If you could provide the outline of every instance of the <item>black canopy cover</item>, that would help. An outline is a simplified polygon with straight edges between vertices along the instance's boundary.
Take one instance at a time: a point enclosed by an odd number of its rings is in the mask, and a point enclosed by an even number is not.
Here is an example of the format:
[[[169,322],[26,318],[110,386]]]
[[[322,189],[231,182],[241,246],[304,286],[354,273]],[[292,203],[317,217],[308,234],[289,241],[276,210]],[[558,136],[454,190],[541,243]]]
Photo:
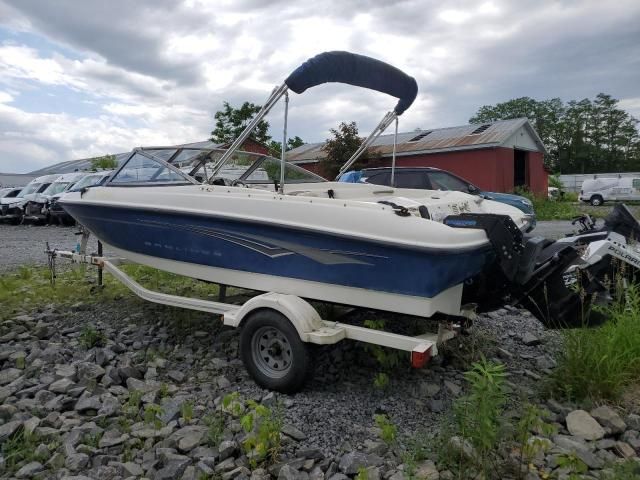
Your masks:
[[[400,116],[415,100],[417,93],[417,83],[415,79],[396,68],[384,62],[365,56],[342,51],[331,51],[322,53],[311,58],[298,67],[285,81],[289,89],[299,94],[311,87],[328,82],[339,82],[371,89],[385,93],[400,99],[393,110]]]

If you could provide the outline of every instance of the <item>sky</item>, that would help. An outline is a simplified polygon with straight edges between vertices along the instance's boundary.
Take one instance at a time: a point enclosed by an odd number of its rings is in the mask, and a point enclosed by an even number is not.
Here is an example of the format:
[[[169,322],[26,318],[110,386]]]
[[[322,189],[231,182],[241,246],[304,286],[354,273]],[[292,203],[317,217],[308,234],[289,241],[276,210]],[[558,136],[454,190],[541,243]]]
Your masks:
[[[328,0],[320,2],[265,0],[109,0],[0,0],[0,172],[24,173],[62,161],[128,151],[137,146],[168,145],[206,140],[214,126],[213,116],[226,100],[236,107],[247,101],[262,105],[273,88],[306,59],[324,51],[345,50],[381,59],[416,78],[420,90],[414,105],[400,118],[400,131],[462,125],[482,106],[520,97],[576,99],[591,98],[603,91],[621,100],[620,106],[640,118],[640,4],[637,0],[601,1],[458,1]],[[341,121],[356,121],[362,135],[368,133],[397,100],[382,93],[339,84],[325,84],[290,97],[289,133],[310,142],[323,141]],[[279,104],[268,117],[273,137],[281,141],[283,110]]]

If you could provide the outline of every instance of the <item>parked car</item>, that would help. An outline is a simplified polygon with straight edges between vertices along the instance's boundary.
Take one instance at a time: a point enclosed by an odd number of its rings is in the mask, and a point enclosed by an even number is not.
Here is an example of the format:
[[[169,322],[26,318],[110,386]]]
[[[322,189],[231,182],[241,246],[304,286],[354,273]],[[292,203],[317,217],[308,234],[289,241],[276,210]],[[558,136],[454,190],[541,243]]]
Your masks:
[[[22,222],[24,214],[24,207],[28,201],[26,196],[41,193],[48,188],[51,183],[60,176],[57,174],[52,175],[47,175],[35,178],[14,197],[6,198],[0,198],[0,221],[7,221],[14,224],[18,224]]]
[[[49,204],[52,196],[65,191],[72,187],[78,180],[87,175],[87,172],[74,172],[60,175],[42,192],[26,195],[25,198],[27,202],[24,207],[24,222],[41,223],[47,223],[49,220]]]
[[[15,198],[20,192],[23,188],[24,187],[6,187],[4,188],[0,188],[0,199],[5,198]]]
[[[73,185],[64,191],[56,194],[51,197],[48,209],[51,222],[56,222],[63,225],[71,225],[76,221],[56,202],[60,197],[69,192],[78,191],[95,186],[102,185],[111,175],[113,171],[103,171],[87,174]]]
[[[579,200],[589,203],[594,206],[602,205],[606,201],[636,201],[640,200],[640,178],[627,177],[623,178],[597,178],[584,180],[580,191]]]
[[[395,186],[399,188],[408,188],[434,190],[445,190],[458,191],[481,196],[485,198],[510,205],[519,209],[529,216],[530,225],[527,231],[532,231],[536,224],[536,218],[532,202],[525,197],[518,195],[494,192],[485,192],[470,182],[450,172],[432,167],[396,167],[395,172]],[[340,177],[340,182],[361,183],[368,183],[382,185],[391,185],[391,167],[365,169],[358,171],[347,172]]]

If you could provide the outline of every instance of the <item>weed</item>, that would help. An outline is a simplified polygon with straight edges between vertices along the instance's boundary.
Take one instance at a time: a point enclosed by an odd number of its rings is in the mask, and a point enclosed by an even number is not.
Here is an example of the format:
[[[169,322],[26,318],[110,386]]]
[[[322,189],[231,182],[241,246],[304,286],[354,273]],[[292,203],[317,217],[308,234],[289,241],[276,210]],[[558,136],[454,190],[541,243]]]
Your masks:
[[[442,455],[442,460],[453,468],[458,468],[461,478],[464,472],[472,465],[480,468],[485,478],[488,478],[490,469],[495,465],[496,450],[503,433],[502,413],[506,398],[506,392],[504,384],[505,370],[503,365],[489,362],[483,356],[480,361],[473,364],[470,370],[465,373],[465,377],[469,385],[469,394],[456,400],[453,407],[453,420],[450,426],[441,428],[442,444],[444,448]],[[463,444],[468,443],[474,450],[474,455],[463,455],[461,449],[450,450],[450,440],[455,434]]]
[[[141,391],[134,390],[130,392],[129,397],[124,409],[126,414],[131,417],[135,419],[139,414],[141,404],[143,395]]]
[[[612,468],[612,472],[601,475],[601,480],[640,480],[640,464],[636,461],[631,459],[620,463],[616,463]]]
[[[553,373],[550,386],[553,393],[574,400],[591,399],[617,399],[626,387],[640,379],[640,286],[630,284],[624,291],[624,297],[617,300],[607,311],[609,319],[604,325],[596,328],[582,328],[563,331],[563,347],[557,359],[558,366]]]
[[[24,356],[20,356],[15,359],[16,367],[17,369],[24,370],[26,366],[26,359]]]
[[[203,420],[205,425],[208,427],[207,436],[207,442],[210,447],[218,447],[222,439],[225,427],[225,419],[222,413],[215,412],[205,416]]]
[[[283,424],[283,416],[282,407],[279,405],[273,410],[252,400],[247,401],[248,412],[239,419],[242,427],[247,435],[244,441],[243,446],[253,468],[257,467],[258,461],[266,460],[270,463],[276,463],[280,454],[281,444],[281,431]]]
[[[389,386],[389,375],[383,372],[378,372],[375,377],[374,380],[374,385],[377,389],[384,390],[388,388]]]
[[[548,441],[535,437],[530,436],[532,431],[540,431],[543,435],[548,436],[554,434],[556,429],[553,425],[547,424],[544,420],[550,413],[542,410],[536,406],[531,404],[526,404],[524,408],[524,413],[518,422],[516,428],[516,441],[519,447],[520,455],[520,465],[527,464],[536,456],[538,452],[544,452],[549,446]],[[518,478],[522,478],[523,473],[522,469],[518,469]]]
[[[106,343],[106,336],[101,332],[97,330],[91,325],[86,325],[82,330],[79,339],[80,343],[84,348],[88,349],[96,347],[103,347]]]
[[[22,427],[12,434],[2,445],[1,453],[4,458],[5,466],[9,472],[15,472],[20,464],[35,461],[45,462],[46,458],[42,458],[37,455],[35,451],[41,440],[35,433],[29,433]]]
[[[166,398],[171,396],[170,392],[169,391],[169,387],[167,383],[163,382],[160,386],[159,393],[159,395],[161,399]]]
[[[181,415],[184,421],[188,423],[193,419],[193,403],[189,401],[186,401],[181,404]]]
[[[354,480],[368,480],[368,470],[364,467],[360,467],[357,474],[354,478]]]
[[[91,434],[89,433],[84,435],[82,439],[82,443],[92,448],[99,448],[99,443],[102,437],[102,432],[97,432],[99,433]]]
[[[383,414],[379,414],[374,416],[375,423],[381,431],[381,439],[389,446],[395,443],[397,436],[397,427],[391,422],[387,416]]]
[[[222,403],[222,407],[223,411],[231,414],[236,417],[240,416],[244,412],[245,408],[240,400],[239,392],[234,392],[226,395],[223,399]]]
[[[569,473],[568,480],[578,480],[583,477],[581,476],[588,471],[588,466],[573,453],[564,454],[558,455],[557,460],[557,464],[559,468],[567,470]]]
[[[144,421],[146,424],[153,425],[155,429],[160,429],[162,426],[162,422],[160,418],[163,412],[162,408],[156,404],[146,404],[144,411]]]

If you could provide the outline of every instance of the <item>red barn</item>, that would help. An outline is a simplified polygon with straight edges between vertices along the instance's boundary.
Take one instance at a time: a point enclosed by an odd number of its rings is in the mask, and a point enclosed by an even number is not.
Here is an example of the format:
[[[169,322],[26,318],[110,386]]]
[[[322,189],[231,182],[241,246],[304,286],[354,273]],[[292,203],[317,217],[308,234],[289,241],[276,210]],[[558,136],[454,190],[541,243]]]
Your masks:
[[[490,123],[399,133],[396,150],[396,166],[422,166],[435,167],[452,172],[470,181],[485,191],[511,192],[517,187],[524,187],[538,195],[547,195],[548,174],[544,167],[543,158],[546,150],[539,136],[526,118],[521,118]],[[304,145],[290,151],[287,156],[290,162],[317,173],[320,169],[320,162],[326,155],[322,149],[323,143]],[[393,135],[381,135],[368,150],[361,164],[368,166],[390,166],[393,146]]]

